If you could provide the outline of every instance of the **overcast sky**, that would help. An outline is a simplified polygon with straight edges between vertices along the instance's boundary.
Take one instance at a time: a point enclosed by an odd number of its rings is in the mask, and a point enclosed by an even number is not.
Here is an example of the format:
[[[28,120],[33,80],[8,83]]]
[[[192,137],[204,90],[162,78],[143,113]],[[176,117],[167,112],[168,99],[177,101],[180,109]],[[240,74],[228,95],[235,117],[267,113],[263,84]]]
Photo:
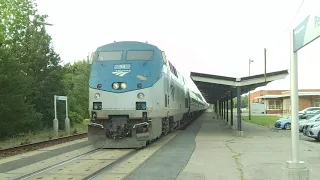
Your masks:
[[[248,58],[255,60],[251,66],[251,75],[264,73],[263,48],[267,47],[267,72],[290,69],[290,56],[289,51],[290,43],[288,27],[302,0],[185,0],[80,0],[37,0],[40,13],[49,15],[48,21],[54,25],[47,28],[49,33],[52,37],[55,50],[59,53],[64,63],[85,59],[88,53],[95,50],[99,46],[115,41],[133,40],[138,41],[147,41],[165,51],[168,59],[172,61],[176,68],[184,74],[189,75],[190,71],[234,77],[248,76],[249,72]],[[299,63],[299,89],[314,88],[320,88],[318,77],[320,65],[320,40],[317,40],[300,51],[298,55]],[[306,0],[295,20],[289,29],[293,28],[309,14],[320,8],[320,0]],[[266,87],[259,89],[290,89],[290,79],[289,75],[286,79],[271,83]]]

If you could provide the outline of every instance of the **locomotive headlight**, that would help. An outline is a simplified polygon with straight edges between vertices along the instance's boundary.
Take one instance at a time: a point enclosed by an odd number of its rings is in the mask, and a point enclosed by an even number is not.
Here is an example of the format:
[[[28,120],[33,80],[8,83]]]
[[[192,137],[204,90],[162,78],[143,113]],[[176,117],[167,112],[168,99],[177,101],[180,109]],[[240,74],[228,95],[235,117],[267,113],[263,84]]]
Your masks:
[[[142,93],[138,93],[137,98],[138,96],[138,99],[142,100],[144,98],[144,94]]]
[[[119,83],[113,83],[112,85],[113,89],[118,89],[119,87]]]
[[[100,98],[100,94],[99,93],[95,93],[94,97],[95,99],[99,99]]]
[[[121,83],[120,87],[122,88],[120,89],[125,89],[127,86],[127,84],[123,82],[124,83]]]

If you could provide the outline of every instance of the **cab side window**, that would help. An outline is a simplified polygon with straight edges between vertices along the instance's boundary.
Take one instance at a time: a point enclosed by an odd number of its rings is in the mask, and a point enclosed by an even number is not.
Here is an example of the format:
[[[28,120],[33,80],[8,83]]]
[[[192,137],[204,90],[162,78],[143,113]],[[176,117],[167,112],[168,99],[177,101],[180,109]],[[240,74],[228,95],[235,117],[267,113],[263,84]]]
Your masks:
[[[173,74],[178,78],[178,77],[175,67],[169,62],[170,69]]]
[[[167,59],[164,51],[162,51],[162,57],[163,63],[167,65]]]

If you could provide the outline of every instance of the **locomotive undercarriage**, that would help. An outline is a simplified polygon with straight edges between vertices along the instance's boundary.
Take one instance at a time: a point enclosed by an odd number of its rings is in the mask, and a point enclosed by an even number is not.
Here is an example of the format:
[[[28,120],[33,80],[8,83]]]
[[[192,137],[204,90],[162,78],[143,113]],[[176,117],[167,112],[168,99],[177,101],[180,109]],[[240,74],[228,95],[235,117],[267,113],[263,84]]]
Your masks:
[[[129,116],[111,116],[107,119],[95,119],[94,115],[91,122],[88,126],[88,140],[92,142],[93,146],[97,148],[140,148],[144,147],[149,143],[158,138],[162,135],[166,135],[170,132],[193,119],[191,115],[185,114],[180,121],[174,121],[172,117],[157,119],[150,119],[146,117],[142,119],[130,119]]]
[[[88,131],[89,135],[88,134],[89,141],[93,142],[94,146],[102,148],[137,148],[141,147],[146,146],[147,142],[152,140],[152,121],[146,118],[142,119],[131,119],[127,116],[110,116],[110,118],[105,120],[101,119],[92,120],[88,127]]]

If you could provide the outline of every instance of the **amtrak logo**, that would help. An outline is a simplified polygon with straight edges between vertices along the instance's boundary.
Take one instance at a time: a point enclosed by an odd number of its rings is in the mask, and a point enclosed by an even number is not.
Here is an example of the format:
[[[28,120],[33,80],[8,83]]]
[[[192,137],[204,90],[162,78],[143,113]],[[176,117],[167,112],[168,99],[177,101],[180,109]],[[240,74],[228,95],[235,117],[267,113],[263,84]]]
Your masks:
[[[131,71],[129,70],[120,70],[122,71],[118,71],[112,72],[112,74],[122,77]]]

